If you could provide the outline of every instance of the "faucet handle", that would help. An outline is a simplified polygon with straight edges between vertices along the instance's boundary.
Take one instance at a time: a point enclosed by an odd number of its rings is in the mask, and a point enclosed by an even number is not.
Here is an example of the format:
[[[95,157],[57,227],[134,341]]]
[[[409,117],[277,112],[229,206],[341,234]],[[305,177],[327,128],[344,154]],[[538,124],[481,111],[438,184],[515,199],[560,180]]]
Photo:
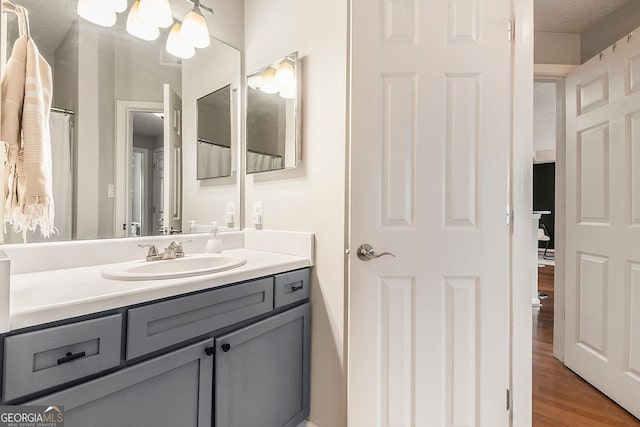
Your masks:
[[[182,245],[185,244],[193,242],[189,239],[190,240],[182,241],[172,241],[169,246],[169,248],[171,248],[174,250],[176,257],[184,257],[184,251]]]
[[[153,258],[158,256],[158,252],[157,247],[153,244],[138,244],[139,247],[148,247],[149,249],[147,256],[147,260],[149,260]]]

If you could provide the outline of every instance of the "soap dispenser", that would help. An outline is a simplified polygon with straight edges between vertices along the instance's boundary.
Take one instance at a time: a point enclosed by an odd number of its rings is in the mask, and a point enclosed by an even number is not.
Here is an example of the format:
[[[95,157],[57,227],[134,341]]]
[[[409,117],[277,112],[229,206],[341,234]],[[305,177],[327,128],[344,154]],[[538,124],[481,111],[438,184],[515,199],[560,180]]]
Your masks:
[[[206,251],[209,253],[218,253],[222,252],[223,248],[223,243],[219,235],[218,223],[215,220],[212,224],[212,228],[211,235],[206,245]]]

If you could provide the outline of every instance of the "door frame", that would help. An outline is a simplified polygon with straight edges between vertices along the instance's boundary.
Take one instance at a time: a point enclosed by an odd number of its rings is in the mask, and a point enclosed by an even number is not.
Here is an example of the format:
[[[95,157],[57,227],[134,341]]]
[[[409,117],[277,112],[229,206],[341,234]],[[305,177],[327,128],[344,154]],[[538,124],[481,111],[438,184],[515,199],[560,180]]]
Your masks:
[[[128,191],[131,181],[131,174],[130,159],[132,154],[133,140],[133,126],[132,113],[139,112],[164,113],[164,104],[161,102],[149,102],[118,100],[116,102],[116,135],[114,184],[115,190],[113,231],[115,237],[127,237],[128,230],[122,230],[122,224],[129,224],[130,220],[129,215],[129,202]]]
[[[566,156],[566,121],[562,119],[566,116],[565,95],[565,78],[572,71],[576,69],[579,65],[534,64],[534,81],[556,82],[556,149],[555,172],[555,210],[562,215],[555,215],[554,230],[555,263],[554,272],[554,320],[553,343],[553,354],[559,361],[564,361],[564,342],[565,284],[565,220],[564,216],[565,208],[565,194],[566,174],[565,170]]]

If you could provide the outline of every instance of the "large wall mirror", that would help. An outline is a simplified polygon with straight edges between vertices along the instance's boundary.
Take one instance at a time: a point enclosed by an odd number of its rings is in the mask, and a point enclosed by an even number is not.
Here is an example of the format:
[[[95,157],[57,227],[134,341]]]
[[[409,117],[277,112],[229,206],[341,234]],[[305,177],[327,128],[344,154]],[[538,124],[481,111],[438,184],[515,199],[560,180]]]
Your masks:
[[[52,69],[53,87],[51,122],[56,226],[60,232],[46,241],[155,235],[170,229],[188,232],[191,220],[203,225],[218,221],[231,227],[239,227],[240,191],[237,162],[239,102],[237,95],[241,80],[241,55],[238,50],[213,38],[209,47],[199,49],[191,59],[179,60],[164,49],[170,29],[160,29],[160,35],[155,41],[143,41],[126,32],[127,13],[119,13],[114,27],[102,28],[77,16],[78,0],[14,0],[28,10],[32,37]],[[231,143],[226,151],[227,177],[214,179],[198,179],[196,172],[198,161],[197,100],[221,88],[227,88],[229,105],[224,118]],[[17,20],[14,14],[3,14],[8,22],[3,28],[7,41],[3,55],[10,55],[17,32]],[[194,6],[183,0],[171,0],[175,23]],[[21,243],[24,237],[8,230],[4,243]],[[43,241],[37,232],[26,234],[27,242]],[[227,224],[224,220],[226,212],[233,212],[238,221]],[[135,3],[129,0],[127,11]]]
[[[288,168],[295,168],[300,155],[300,115],[299,111],[300,101],[300,66],[297,53],[293,53],[247,76],[247,87],[246,173],[252,173],[263,172]]]

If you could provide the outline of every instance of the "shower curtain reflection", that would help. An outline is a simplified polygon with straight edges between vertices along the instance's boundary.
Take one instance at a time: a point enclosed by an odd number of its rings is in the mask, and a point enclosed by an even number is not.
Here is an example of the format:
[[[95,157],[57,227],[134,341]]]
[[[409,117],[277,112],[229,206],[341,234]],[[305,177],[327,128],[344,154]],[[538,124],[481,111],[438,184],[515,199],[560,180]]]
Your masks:
[[[49,124],[51,137],[52,159],[52,171],[53,195],[55,206],[55,226],[58,232],[47,239],[43,238],[38,231],[26,233],[26,242],[57,241],[71,240],[72,236],[72,170],[73,118],[72,114],[51,111]],[[23,233],[16,233],[8,228],[5,237],[5,243],[23,243]]]

